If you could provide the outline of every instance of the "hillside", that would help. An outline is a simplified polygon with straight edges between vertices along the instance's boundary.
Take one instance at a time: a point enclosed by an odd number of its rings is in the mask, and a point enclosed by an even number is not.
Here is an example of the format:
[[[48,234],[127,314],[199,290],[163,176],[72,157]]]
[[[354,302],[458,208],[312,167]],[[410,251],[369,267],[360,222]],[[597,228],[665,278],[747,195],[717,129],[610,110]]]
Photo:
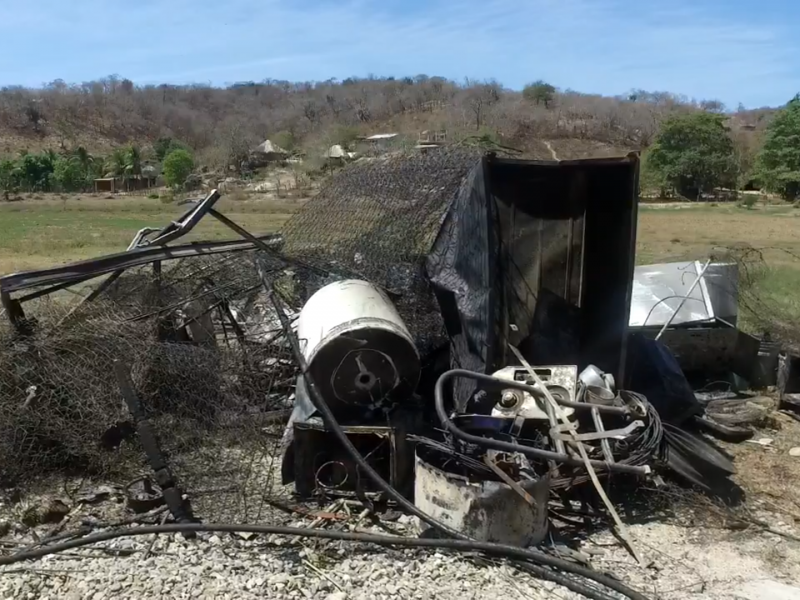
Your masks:
[[[105,154],[119,145],[132,144],[146,147],[160,138],[174,138],[194,149],[201,163],[217,167],[266,138],[277,136],[285,144],[310,153],[356,135],[395,131],[414,138],[423,130],[447,130],[448,141],[472,135],[487,135],[504,144],[523,150],[530,156],[549,158],[553,147],[560,158],[615,154],[644,148],[651,142],[664,115],[677,111],[725,109],[716,101],[695,101],[663,92],[634,91],[623,97],[606,97],[556,90],[541,82],[531,85],[523,92],[509,90],[494,82],[467,82],[460,84],[437,77],[419,76],[411,79],[374,78],[306,83],[271,81],[238,84],[224,89],[205,86],[136,86],[129,80],[112,77],[77,85],[57,81],[40,89],[8,88],[0,89],[0,156],[14,154],[22,150],[69,149],[81,146],[94,153]],[[730,122],[742,148],[754,147],[773,110],[731,112]]]

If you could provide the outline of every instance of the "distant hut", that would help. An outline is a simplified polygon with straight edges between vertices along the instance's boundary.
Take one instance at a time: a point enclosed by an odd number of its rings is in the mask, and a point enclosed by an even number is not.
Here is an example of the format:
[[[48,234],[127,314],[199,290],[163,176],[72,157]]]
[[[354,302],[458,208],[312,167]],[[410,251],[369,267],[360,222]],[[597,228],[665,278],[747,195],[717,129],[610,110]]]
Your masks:
[[[334,144],[326,152],[324,156],[327,164],[332,166],[345,164],[349,157],[349,153],[339,144]]]
[[[250,158],[251,162],[256,166],[263,166],[272,163],[285,161],[289,156],[289,152],[280,147],[268,139],[267,139],[251,151]]]
[[[118,187],[117,184],[117,179],[113,177],[105,177],[101,178],[94,179],[94,185],[95,193],[115,193]]]

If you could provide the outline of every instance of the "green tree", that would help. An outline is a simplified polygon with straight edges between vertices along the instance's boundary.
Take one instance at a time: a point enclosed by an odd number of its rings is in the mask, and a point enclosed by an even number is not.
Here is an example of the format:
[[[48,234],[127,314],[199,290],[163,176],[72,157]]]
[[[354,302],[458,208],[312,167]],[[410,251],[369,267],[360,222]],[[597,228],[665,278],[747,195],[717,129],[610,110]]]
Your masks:
[[[110,177],[121,178],[125,175],[128,158],[124,148],[116,148],[106,159],[105,163],[106,171],[106,176]]]
[[[139,177],[142,173],[142,158],[140,149],[136,146],[131,145],[125,150],[124,157],[124,178]]]
[[[58,187],[62,191],[68,192],[80,190],[86,182],[86,173],[77,157],[71,156],[62,156],[57,159],[54,164],[54,168],[52,177],[54,182]]]
[[[84,147],[80,146],[74,150],[72,154],[80,163],[84,171],[88,172],[91,165],[95,162],[94,158]]]
[[[523,90],[523,96],[525,99],[538,105],[543,105],[547,108],[553,105],[555,97],[556,89],[555,87],[541,80],[536,81],[536,82],[526,85]]]
[[[733,142],[724,124],[725,116],[702,111],[671,116],[664,121],[647,156],[647,168],[653,170],[652,176],[664,182],[685,197],[699,199],[701,194],[719,186],[735,185],[736,163]]]
[[[170,137],[161,137],[153,145],[154,152],[158,161],[162,162],[168,154],[174,150],[181,149],[188,149],[183,143]]]
[[[662,173],[651,166],[650,149],[646,149],[641,156],[641,165],[639,185],[642,195],[655,195],[661,198],[666,198],[671,194],[670,186],[665,179]]]
[[[798,94],[776,115],[767,127],[764,143],[757,157],[755,171],[758,178],[767,191],[780,194],[784,199],[793,200],[800,196],[800,94]]]
[[[181,149],[171,151],[164,159],[163,164],[163,175],[166,183],[173,187],[178,187],[184,184],[194,168],[194,161],[192,156],[187,150]]]
[[[8,201],[11,193],[15,193],[18,187],[19,181],[17,165],[15,161],[7,159],[0,161],[0,190],[2,193],[5,201]]]
[[[17,165],[18,179],[20,186],[29,191],[49,191],[51,177],[54,169],[54,158],[58,159],[57,155],[46,152],[40,155],[27,153],[23,153]]]

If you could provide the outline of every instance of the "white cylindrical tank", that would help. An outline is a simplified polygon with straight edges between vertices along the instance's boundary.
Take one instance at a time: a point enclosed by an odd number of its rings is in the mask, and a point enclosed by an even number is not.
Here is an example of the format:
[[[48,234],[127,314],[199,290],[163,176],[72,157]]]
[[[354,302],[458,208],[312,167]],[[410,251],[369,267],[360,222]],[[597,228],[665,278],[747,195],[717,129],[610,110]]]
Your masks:
[[[309,371],[331,409],[335,411],[358,407],[362,408],[408,397],[415,390],[420,374],[420,358],[412,337],[394,306],[386,294],[368,282],[359,280],[344,280],[327,285],[311,296],[300,313],[297,330],[304,356],[309,365]]]

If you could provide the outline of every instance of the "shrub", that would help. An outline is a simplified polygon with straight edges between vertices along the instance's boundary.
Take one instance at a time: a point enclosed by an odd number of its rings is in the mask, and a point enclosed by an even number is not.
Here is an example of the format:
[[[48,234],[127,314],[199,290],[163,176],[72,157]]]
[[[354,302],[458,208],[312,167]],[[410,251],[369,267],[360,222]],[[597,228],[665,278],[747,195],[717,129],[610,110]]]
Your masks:
[[[756,205],[757,199],[755,196],[746,194],[742,199],[739,204],[740,207],[750,210]]]
[[[172,187],[178,187],[183,186],[191,174],[194,168],[194,161],[192,156],[185,148],[171,151],[165,158],[163,164],[163,176],[166,183]]]

